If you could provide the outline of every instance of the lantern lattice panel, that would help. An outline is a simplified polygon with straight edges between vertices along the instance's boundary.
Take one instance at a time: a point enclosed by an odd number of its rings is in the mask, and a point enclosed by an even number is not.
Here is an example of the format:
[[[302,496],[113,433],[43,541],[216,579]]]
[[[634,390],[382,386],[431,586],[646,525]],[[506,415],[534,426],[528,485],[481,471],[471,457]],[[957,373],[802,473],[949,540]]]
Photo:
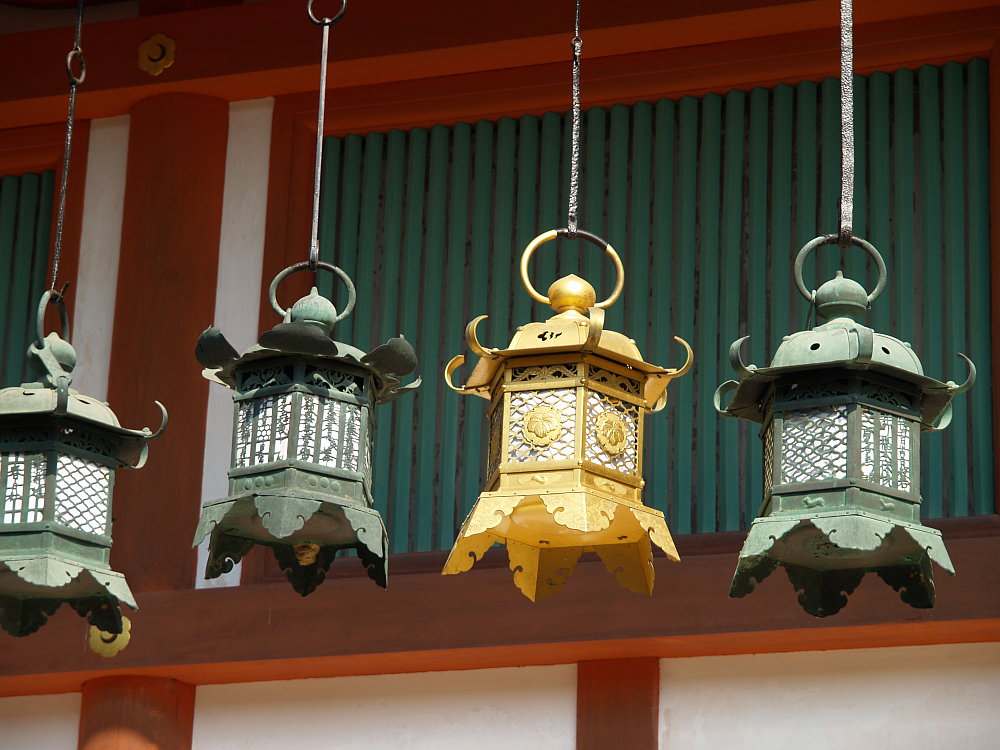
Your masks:
[[[274,396],[267,396],[246,401],[240,404],[238,412],[238,421],[235,436],[234,466],[240,468],[287,459],[292,400],[291,394],[282,394]]]
[[[300,440],[297,455],[299,459],[329,467],[359,471],[361,440],[361,411],[357,405],[312,394],[302,394]]]
[[[639,382],[635,380],[601,368],[591,366],[589,370],[588,378],[591,382],[601,384],[605,386],[619,390],[635,397],[641,396],[641,386]]]
[[[511,368],[511,383],[523,383],[541,380],[551,380],[572,378],[577,376],[577,364],[556,364],[550,365]]]
[[[781,483],[799,483],[847,477],[847,407],[843,403],[829,407],[786,412],[782,415],[781,456]]]
[[[861,411],[861,475],[863,479],[905,492],[912,492],[911,468],[912,464],[911,447],[911,420],[863,407]]]
[[[35,453],[9,453],[2,456],[4,488],[3,525],[40,522],[43,520],[45,467],[45,458],[43,454]]]
[[[763,433],[762,439],[763,447],[763,489],[762,496],[766,497],[771,490],[773,478],[774,452],[774,422],[770,421]]]
[[[495,405],[490,415],[490,423],[488,441],[487,476],[490,477],[494,475],[499,467],[502,444],[503,411],[502,401]]]
[[[587,391],[587,421],[585,431],[586,452],[585,459],[602,466],[607,469],[634,475],[638,475],[637,431],[640,415],[638,406],[620,400],[594,391]],[[618,419],[613,422],[623,428],[621,436],[615,436],[615,441],[624,441],[625,447],[619,452],[613,452],[601,444],[600,439],[601,415],[607,412]]]
[[[77,457],[60,455],[58,461],[56,491],[55,521],[71,528],[94,534],[104,534],[108,510],[108,500],[110,493],[111,472],[109,468]]]
[[[535,391],[519,391],[511,394],[510,409],[511,434],[509,438],[508,461],[514,463],[571,459],[575,456],[575,433],[577,399],[576,388],[546,389]],[[528,413],[537,407],[548,407],[554,411],[552,422],[549,426],[552,430],[559,429],[559,434],[550,442],[542,446],[538,446],[527,440],[524,433],[525,429],[533,429],[533,425],[529,424]]]

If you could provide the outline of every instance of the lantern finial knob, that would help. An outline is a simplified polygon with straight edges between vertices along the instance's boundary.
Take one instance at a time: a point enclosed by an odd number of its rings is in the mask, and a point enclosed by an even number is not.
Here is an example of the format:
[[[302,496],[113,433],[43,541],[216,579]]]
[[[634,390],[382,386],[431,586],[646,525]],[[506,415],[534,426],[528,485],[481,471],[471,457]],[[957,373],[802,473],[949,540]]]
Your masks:
[[[313,286],[309,295],[301,298],[295,302],[290,310],[290,318],[292,322],[300,322],[320,328],[325,335],[330,335],[337,320],[337,310],[331,301],[320,295],[317,288]]]
[[[553,310],[558,313],[573,311],[583,314],[596,304],[596,292],[593,286],[584,279],[574,274],[570,274],[557,280],[549,287],[548,292],[549,303]]]
[[[838,270],[835,278],[824,283],[815,293],[815,303],[817,315],[825,319],[844,318],[856,319],[864,314],[868,308],[868,294],[864,288],[854,280],[844,277],[842,271]]]

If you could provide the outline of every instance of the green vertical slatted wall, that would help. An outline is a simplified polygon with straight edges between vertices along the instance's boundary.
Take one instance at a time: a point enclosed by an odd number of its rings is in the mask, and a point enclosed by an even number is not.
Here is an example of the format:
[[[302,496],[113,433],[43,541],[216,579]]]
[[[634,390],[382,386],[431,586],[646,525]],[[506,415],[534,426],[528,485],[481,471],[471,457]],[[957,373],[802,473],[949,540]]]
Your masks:
[[[808,307],[793,289],[790,267],[799,247],[817,234],[836,231],[839,192],[838,83],[827,81],[586,110],[581,227],[605,236],[622,253],[627,273],[624,299],[609,310],[607,326],[632,335],[650,362],[679,366],[682,354],[669,337],[677,333],[697,347],[695,372],[672,385],[671,405],[647,420],[646,503],[666,511],[674,533],[736,530],[750,523],[761,497],[760,443],[749,426],[718,418],[710,402],[716,384],[731,376],[725,351],[733,339],[749,333],[752,362],[765,364],[783,335],[804,327]],[[321,231],[322,255],[354,275],[359,291],[358,312],[338,328],[338,337],[366,348],[402,331],[417,347],[424,384],[418,394],[381,411],[376,447],[376,495],[396,552],[446,548],[482,486],[485,401],[452,393],[441,382],[443,364],[464,350],[463,327],[474,315],[490,314],[480,331],[486,345],[506,346],[515,325],[547,315],[522,292],[516,265],[524,245],[539,232],[565,224],[569,118],[550,115],[327,139]],[[924,436],[923,491],[927,517],[993,513],[989,338],[989,264],[987,62],[978,61],[857,77],[857,230],[887,256],[890,284],[869,319],[873,326],[913,343],[930,375],[947,380],[965,372],[953,352],[967,351],[979,365],[980,381],[967,398],[957,400],[954,423],[944,434]],[[604,295],[610,288],[612,271],[598,252],[569,241],[541,249],[532,268],[536,286],[543,289],[559,274],[582,271]],[[807,272],[816,285],[839,269],[874,283],[863,253],[828,249],[815,256]]]
[[[29,379],[26,367],[26,350],[34,334],[35,315],[40,294],[44,290],[52,213],[54,173],[50,171],[0,177],[0,314],[4,323],[0,326],[0,379],[3,387],[17,385]]]

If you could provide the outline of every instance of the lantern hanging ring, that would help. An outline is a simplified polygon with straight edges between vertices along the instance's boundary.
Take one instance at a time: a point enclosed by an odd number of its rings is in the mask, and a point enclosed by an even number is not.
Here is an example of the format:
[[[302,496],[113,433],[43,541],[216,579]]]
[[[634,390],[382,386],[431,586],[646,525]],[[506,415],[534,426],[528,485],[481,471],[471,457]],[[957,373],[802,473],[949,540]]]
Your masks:
[[[86,76],[86,65],[85,58],[82,51],[79,47],[75,47],[67,53],[66,60],[66,71],[70,84],[75,86],[83,83]],[[73,64],[74,60],[79,60],[80,72],[77,76],[73,70]]]
[[[538,247],[558,237],[577,238],[583,239],[603,249],[610,258],[615,267],[616,275],[616,284],[608,298],[593,306],[603,309],[610,307],[618,298],[623,290],[624,282],[624,270],[620,257],[610,243],[598,236],[580,229],[574,231],[566,228],[547,231],[537,236],[527,245],[522,255],[520,266],[520,273],[522,282],[530,296],[536,301],[547,305],[551,304],[548,297],[540,294],[532,285],[528,276],[528,264],[531,257]]]
[[[811,303],[815,301],[815,291],[808,290],[802,278],[802,270],[806,257],[814,250],[823,245],[833,245],[840,244],[840,236],[833,234],[818,236],[804,245],[799,252],[794,262],[793,276],[797,289],[804,298]],[[867,295],[867,302],[869,306],[881,294],[885,287],[887,278],[886,266],[880,253],[872,244],[858,237],[851,235],[849,239],[849,243],[864,249],[875,261],[878,272],[878,277],[875,289]]]
[[[311,21],[318,26],[331,26],[343,18],[347,5],[347,0],[341,0],[341,5],[339,11],[332,17],[326,17],[319,19],[313,14],[313,8],[315,0],[308,0],[307,8],[307,12]]]
[[[44,292],[38,305],[36,319],[36,345],[40,350],[44,345],[45,333],[44,326],[46,306],[51,303],[57,306],[60,314],[61,326],[60,337],[69,344],[70,340],[70,327],[67,310],[63,294],[50,289]]]
[[[341,321],[353,311],[356,301],[356,289],[350,277],[340,268],[332,264],[322,261],[318,261],[315,268],[326,270],[336,275],[343,281],[348,293],[348,303],[344,310],[335,318],[334,323]],[[284,269],[276,275],[269,287],[269,300],[272,307],[278,315],[285,317],[289,312],[282,308],[276,298],[276,292],[279,285],[286,277],[296,272],[304,270],[310,270],[310,261],[302,261]]]

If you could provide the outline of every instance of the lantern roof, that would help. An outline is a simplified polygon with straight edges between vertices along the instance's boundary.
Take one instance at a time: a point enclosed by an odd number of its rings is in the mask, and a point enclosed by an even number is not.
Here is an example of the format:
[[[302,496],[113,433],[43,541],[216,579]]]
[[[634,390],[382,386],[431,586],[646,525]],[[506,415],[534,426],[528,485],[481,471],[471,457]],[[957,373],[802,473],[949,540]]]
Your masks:
[[[465,333],[467,345],[480,358],[464,386],[458,387],[451,384],[451,374],[464,363],[464,355],[458,355],[446,366],[446,382],[453,389],[489,398],[492,385],[508,360],[566,354],[596,355],[643,374],[645,378],[643,397],[647,408],[651,408],[663,398],[670,381],[690,371],[693,361],[692,349],[682,338],[673,338],[685,348],[687,358],[682,368],[664,368],[645,361],[634,340],[621,333],[604,328],[605,310],[619,297],[624,284],[624,271],[619,257],[607,241],[587,232],[558,229],[539,234],[526,248],[521,259],[521,280],[531,298],[550,306],[556,314],[543,322],[532,322],[518,327],[507,349],[486,348],[479,343],[476,332],[477,325],[488,316],[482,314],[467,325]],[[617,274],[616,288],[606,300],[597,303],[594,286],[573,273],[558,279],[549,287],[547,296],[540,295],[530,282],[527,272],[529,260],[536,248],[558,237],[579,237],[602,248],[614,264]]]
[[[864,240],[852,238],[852,243],[862,247],[875,261],[879,274],[877,285],[870,294],[856,281],[844,277],[841,271],[814,291],[808,291],[802,279],[802,266],[808,253],[823,244],[836,244],[837,235],[824,235],[804,245],[796,258],[793,276],[799,292],[814,305],[817,317],[826,321],[809,330],[800,331],[784,337],[768,368],[743,363],[740,350],[749,335],[734,341],[730,348],[730,361],[741,380],[724,382],[715,393],[715,404],[720,413],[761,423],[765,416],[764,404],[771,383],[779,378],[843,371],[846,375],[855,372],[871,372],[897,380],[919,392],[922,430],[943,429],[950,420],[950,404],[954,396],[970,388],[976,377],[975,365],[962,353],[957,354],[968,363],[968,376],[960,386],[951,380],[944,382],[925,375],[919,358],[908,343],[889,335],[877,332],[858,321],[885,287],[886,268],[879,252]],[[722,396],[731,391],[735,391],[728,405],[722,408]]]
[[[122,427],[119,420],[107,403],[85,395],[70,387],[76,356],[73,347],[57,333],[53,332],[31,343],[28,350],[28,363],[39,377],[39,381],[23,383],[19,386],[0,389],[0,420],[7,422],[43,419],[47,417],[76,420],[84,424],[96,427],[115,438],[115,458],[124,466],[139,468],[144,464],[147,450],[146,443],[162,434],[167,424],[167,412],[160,402],[155,402],[161,411],[161,426],[155,433],[146,427],[137,430]],[[48,291],[40,304],[39,320],[48,301]]]
[[[680,368],[664,368],[645,361],[634,340],[618,332],[604,329],[604,309],[591,307],[587,316],[574,309],[560,312],[543,322],[534,322],[518,327],[508,347],[504,349],[492,349],[481,347],[476,337],[476,327],[486,316],[481,316],[472,321],[466,329],[467,342],[471,350],[481,355],[464,388],[486,397],[497,374],[505,367],[508,360],[568,353],[593,354],[641,372],[649,378],[644,396],[648,404],[654,404],[664,392],[670,380],[685,374],[691,365],[692,351],[685,341],[675,337],[685,348],[689,360]]]
[[[374,380],[373,403],[386,403],[419,386],[420,377],[405,385],[400,385],[399,376],[408,375],[416,369],[417,359],[412,346],[401,334],[367,353],[352,345],[334,340],[332,334],[336,324],[353,310],[355,298],[354,286],[340,269],[321,262],[320,267],[335,270],[348,285],[350,300],[343,313],[338,313],[332,302],[320,294],[315,286],[287,310],[282,309],[275,299],[276,286],[287,274],[303,268],[305,264],[296,264],[279,273],[272,282],[270,295],[272,306],[282,318],[282,322],[260,336],[259,340],[240,355],[216,326],[209,327],[201,334],[196,345],[195,356],[205,369],[202,374],[207,379],[238,390],[237,373],[253,361],[285,356],[301,356],[327,363],[345,365],[367,371]]]

